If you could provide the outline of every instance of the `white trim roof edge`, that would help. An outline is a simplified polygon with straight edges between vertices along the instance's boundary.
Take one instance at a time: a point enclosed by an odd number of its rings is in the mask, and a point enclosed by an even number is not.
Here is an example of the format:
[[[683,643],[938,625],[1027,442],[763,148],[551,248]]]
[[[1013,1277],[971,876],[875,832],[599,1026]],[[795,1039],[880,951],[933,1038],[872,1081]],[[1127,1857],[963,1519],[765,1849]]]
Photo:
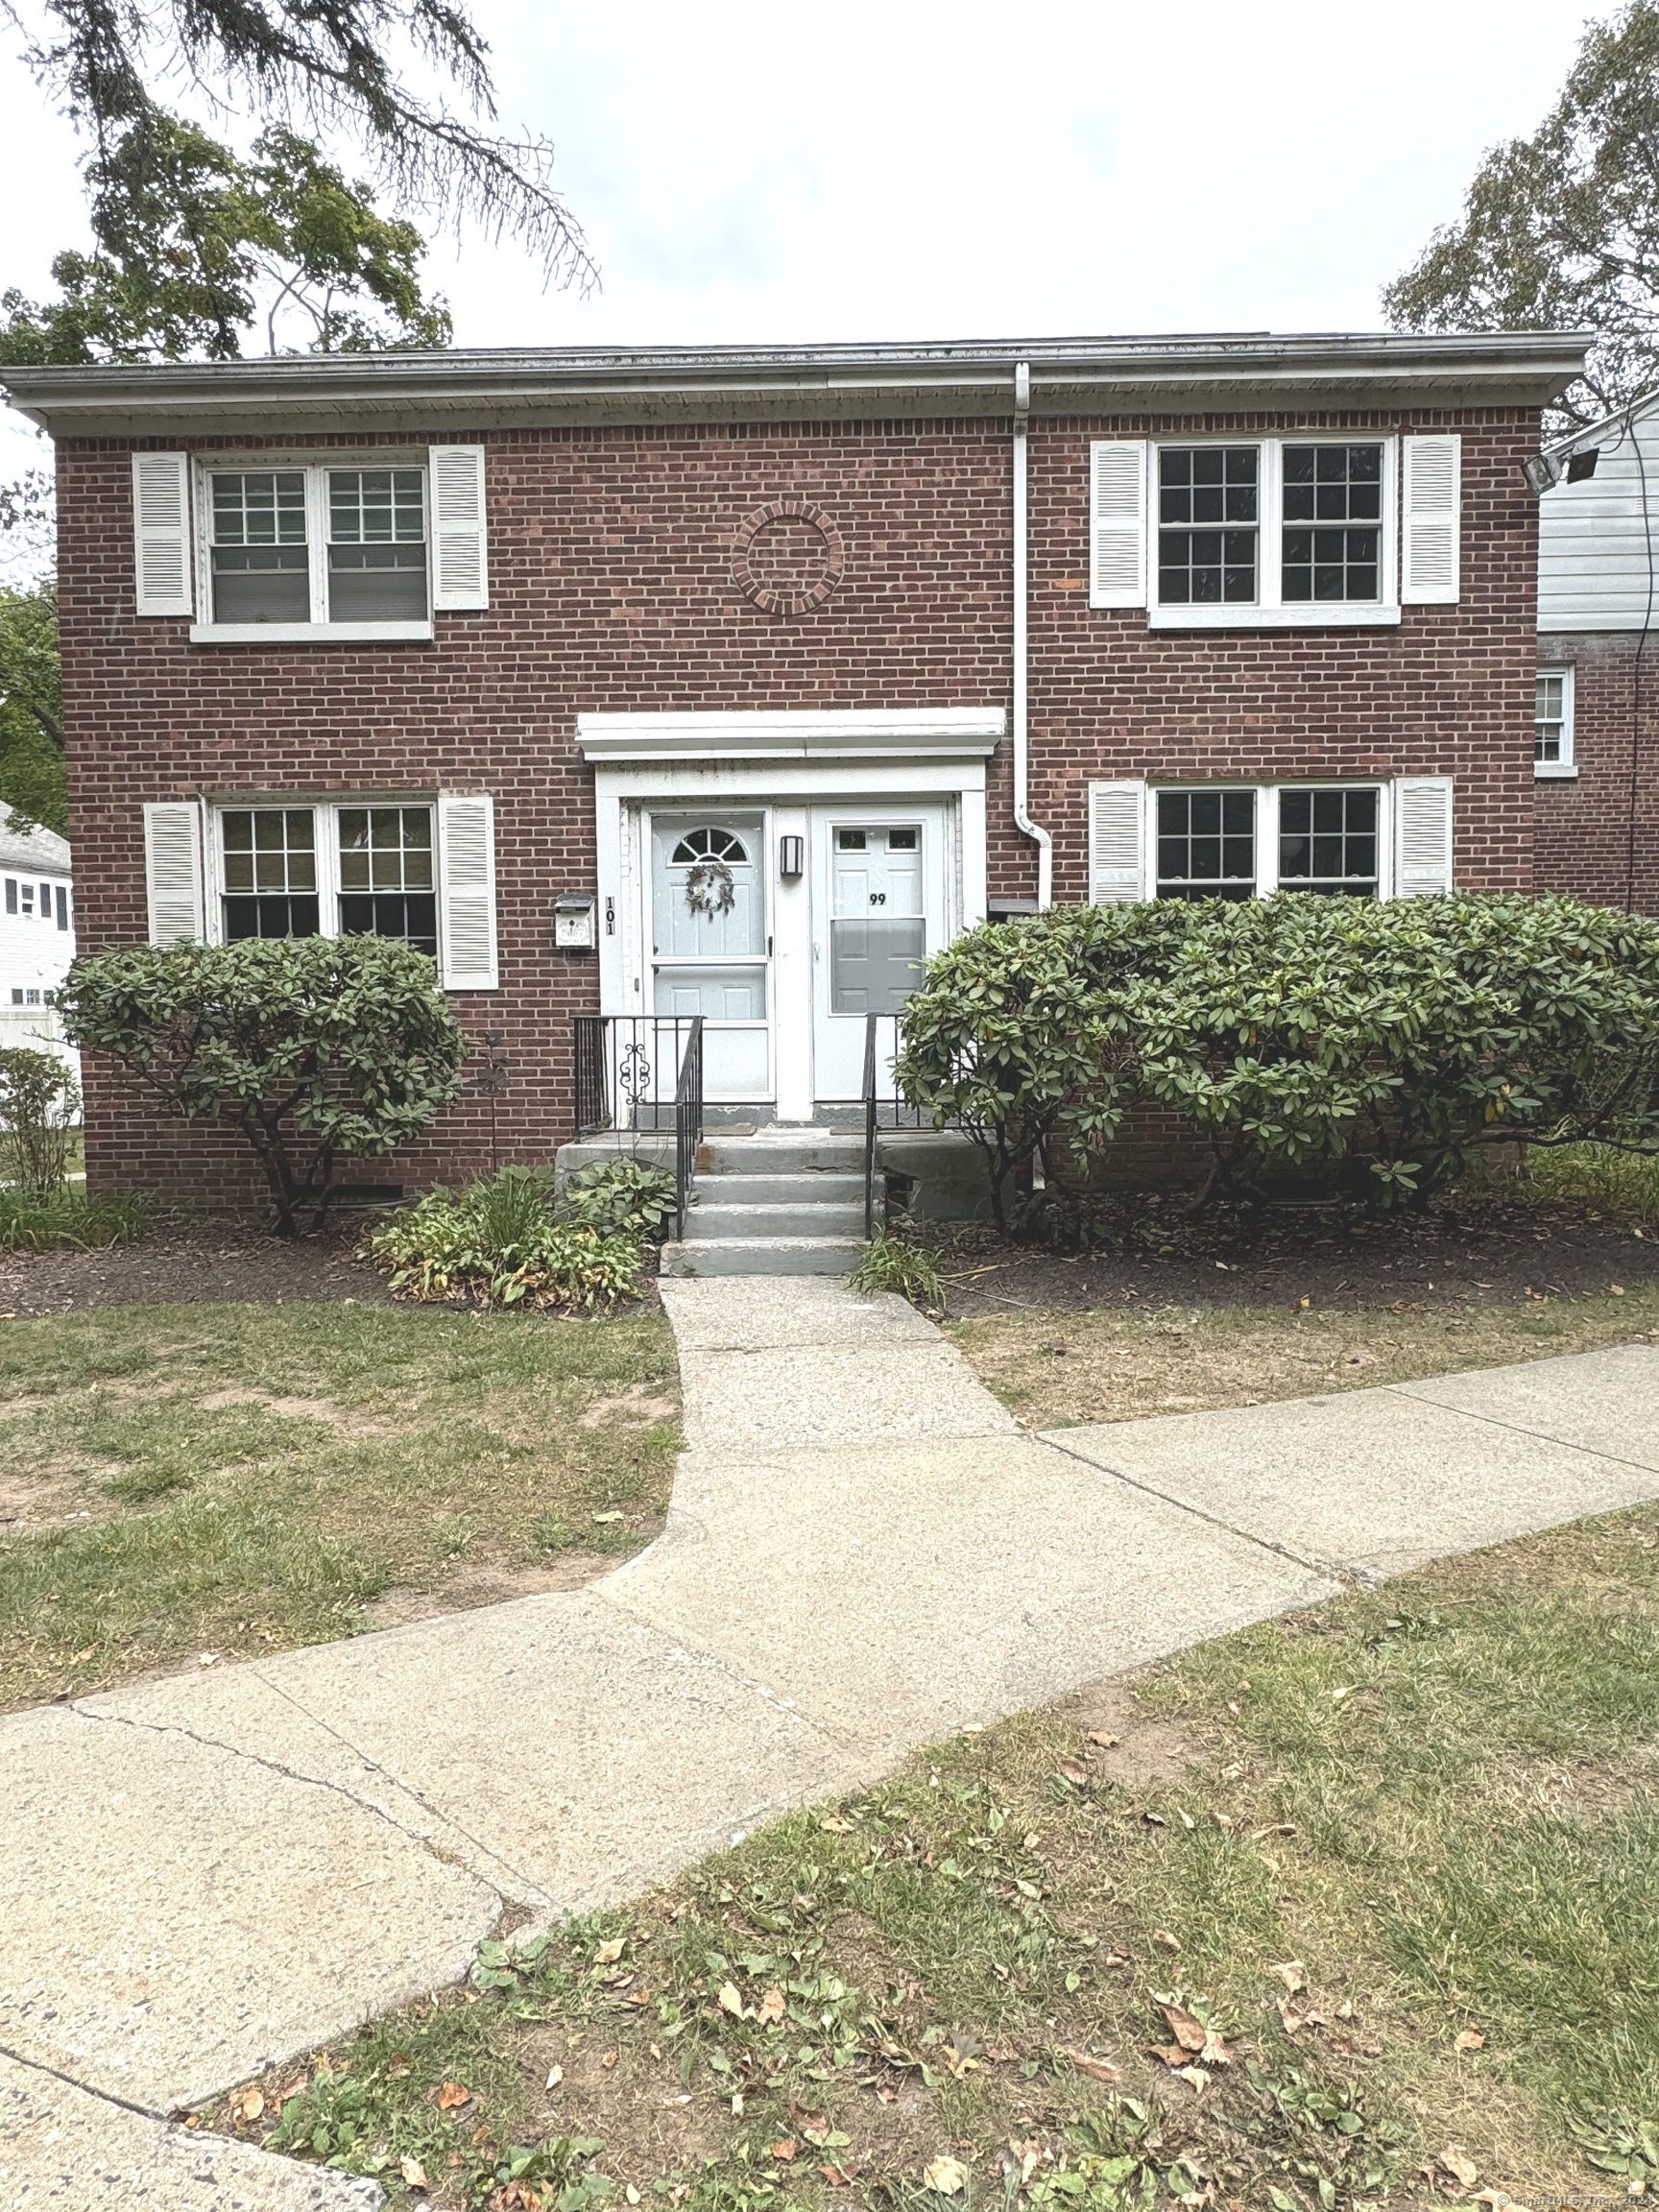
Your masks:
[[[589,761],[698,758],[926,757],[992,753],[1006,731],[1006,713],[1000,709],[929,709],[583,713],[577,716],[577,747]]]

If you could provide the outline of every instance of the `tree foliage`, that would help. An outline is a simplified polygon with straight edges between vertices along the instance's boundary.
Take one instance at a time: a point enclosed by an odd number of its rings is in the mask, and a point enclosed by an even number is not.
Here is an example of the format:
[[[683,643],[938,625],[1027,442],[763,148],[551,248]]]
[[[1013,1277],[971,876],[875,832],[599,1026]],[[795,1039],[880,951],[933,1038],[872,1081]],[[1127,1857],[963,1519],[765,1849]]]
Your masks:
[[[1397,328],[1429,331],[1583,329],[1596,334],[1585,375],[1560,402],[1556,426],[1569,429],[1613,412],[1659,383],[1659,0],[1633,0],[1613,21],[1590,26],[1556,105],[1532,135],[1503,143],[1486,156],[1470,185],[1460,220],[1435,232],[1419,260],[1382,292],[1383,308]]]
[[[70,1136],[82,1114],[79,1085],[72,1068],[58,1054],[21,1046],[0,1048],[0,1179],[28,1198],[49,1197],[64,1189],[67,1180]]]
[[[60,297],[35,303],[13,288],[0,297],[0,364],[133,362],[199,356],[226,360],[241,353],[243,332],[256,325],[270,353],[297,323],[308,350],[446,346],[452,333],[448,309],[423,297],[418,268],[425,242],[413,224],[381,216],[368,185],[352,183],[307,140],[279,126],[262,132],[246,162],[193,125],[149,113],[88,166],[95,251],[60,252],[52,264]]]
[[[0,587],[0,822],[10,813],[13,827],[22,829],[38,822],[62,834],[65,830],[62,710],[56,587],[48,582],[25,589]]]
[[[963,1128],[986,1153],[999,1220],[1021,1214],[1038,1160],[1051,1189],[1087,1182],[1134,1107],[1177,1114],[1210,1147],[1213,1190],[1248,1197],[1282,1173],[1324,1175],[1386,1206],[1422,1201],[1482,1149],[1520,1142],[1552,1145],[1587,1140],[1659,1152],[1659,924],[1562,899],[1472,896],[1380,902],[1289,894],[1260,902],[1168,902],[1112,908],[1056,908],[1033,921],[982,926],[947,948],[905,1010],[897,1077],[907,1098]]]
[[[172,1117],[228,1124],[243,1133],[257,1159],[270,1191],[277,1232],[288,1237],[322,1214],[340,1157],[378,1158],[419,1136],[458,1091],[466,1040],[428,958],[397,941],[363,938],[253,941],[214,948],[138,949],[80,958],[71,968],[59,1002],[73,1042],[109,1056]]]

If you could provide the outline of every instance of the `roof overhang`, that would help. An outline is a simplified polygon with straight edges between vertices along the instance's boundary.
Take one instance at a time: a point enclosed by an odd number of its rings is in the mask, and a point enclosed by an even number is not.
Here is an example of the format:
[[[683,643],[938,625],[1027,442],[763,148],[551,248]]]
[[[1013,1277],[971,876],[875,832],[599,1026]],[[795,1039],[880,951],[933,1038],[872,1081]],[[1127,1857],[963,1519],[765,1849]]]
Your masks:
[[[584,713],[577,717],[577,746],[586,759],[596,764],[660,761],[949,759],[990,756],[1004,733],[1005,715],[1001,709],[790,711]]]
[[[1581,373],[1588,339],[1575,334],[1497,334],[1453,337],[1385,334],[1279,336],[1250,333],[951,344],[700,349],[543,349],[286,356],[211,364],[9,368],[3,377],[12,405],[58,439],[423,432],[616,422],[1004,416],[1011,412],[1015,364],[1030,364],[1032,413],[1048,417],[1253,410],[1318,412],[1379,408],[1546,405]]]

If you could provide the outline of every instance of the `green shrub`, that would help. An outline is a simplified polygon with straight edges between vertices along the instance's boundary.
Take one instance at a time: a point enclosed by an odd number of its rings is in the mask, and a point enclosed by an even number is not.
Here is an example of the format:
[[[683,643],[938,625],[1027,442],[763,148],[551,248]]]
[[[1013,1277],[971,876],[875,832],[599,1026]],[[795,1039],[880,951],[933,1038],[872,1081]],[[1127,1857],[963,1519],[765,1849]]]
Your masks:
[[[936,1258],[925,1248],[880,1225],[864,1250],[858,1266],[852,1278],[852,1287],[859,1293],[895,1292],[928,1311],[943,1313],[947,1302]]]
[[[135,1240],[145,1233],[150,1219],[150,1199],[141,1191],[108,1197],[88,1197],[82,1190],[66,1186],[47,1195],[38,1195],[0,1187],[0,1250],[43,1250],[66,1247],[91,1249]]]
[[[0,1179],[29,1196],[46,1196],[63,1188],[66,1182],[71,1137],[81,1116],[80,1088],[73,1070],[58,1054],[23,1047],[0,1048]]]
[[[675,1214],[677,1202],[675,1174],[651,1163],[621,1157],[588,1168],[566,1184],[564,1211],[568,1218],[606,1236],[624,1235],[642,1242],[661,1241]]]
[[[930,965],[926,987],[907,1003],[897,1076],[905,1094],[942,1123],[955,1119],[986,1153],[999,1220],[1041,1159],[1046,1184],[1062,1189],[1085,1179],[1135,1105],[1169,1109],[1199,1130],[1213,1153],[1212,1191],[1252,1195],[1276,1172],[1317,1170],[1386,1205],[1424,1199],[1483,1148],[1525,1142],[1545,1148],[1591,1140],[1622,1149],[1659,1149],[1659,924],[1564,900],[1470,896],[1385,902],[1291,894],[1255,902],[1170,902],[1114,908],[1059,908],[1026,922],[984,926],[959,939]]]
[[[1608,1214],[1629,1214],[1646,1221],[1659,1220],[1659,1159],[1600,1144],[1586,1144],[1530,1151],[1519,1188],[1519,1195],[1580,1204]]]
[[[387,1218],[370,1237],[367,1256],[389,1272],[391,1288],[419,1301],[461,1299],[488,1306],[528,1305],[572,1310],[603,1310],[640,1293],[641,1250],[638,1239],[554,1219],[552,1179],[545,1169],[510,1167],[458,1190],[438,1189]]]
[[[60,1000],[73,1041],[111,1056],[173,1116],[228,1123],[246,1137],[267,1180],[278,1234],[291,1235],[325,1210],[338,1158],[380,1158],[422,1133],[459,1089],[465,1038],[429,958],[397,941],[366,935],[333,939],[248,941],[221,947],[143,948],[76,960]]]

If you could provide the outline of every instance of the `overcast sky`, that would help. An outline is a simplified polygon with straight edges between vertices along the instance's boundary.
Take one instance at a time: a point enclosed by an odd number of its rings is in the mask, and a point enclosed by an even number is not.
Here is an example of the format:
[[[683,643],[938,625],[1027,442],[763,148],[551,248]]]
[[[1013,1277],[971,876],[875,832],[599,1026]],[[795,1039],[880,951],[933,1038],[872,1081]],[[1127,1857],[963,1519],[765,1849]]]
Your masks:
[[[560,180],[604,271],[596,296],[545,293],[518,252],[473,234],[433,252],[430,275],[455,307],[458,343],[760,342],[1246,329],[1324,330],[1380,328],[1379,289],[1456,209],[1482,151],[1538,122],[1572,60],[1587,12],[1581,0],[1394,0],[1385,10],[1332,0],[1050,0],[1041,8],[966,0],[845,0],[805,13],[753,0],[634,0],[626,8],[559,0],[475,0],[474,15],[493,45],[504,128],[543,132],[557,143]],[[83,235],[72,138],[14,62],[5,62],[0,203],[8,211],[0,280],[38,295],[53,252]],[[40,457],[15,420],[0,446],[0,475]]]

